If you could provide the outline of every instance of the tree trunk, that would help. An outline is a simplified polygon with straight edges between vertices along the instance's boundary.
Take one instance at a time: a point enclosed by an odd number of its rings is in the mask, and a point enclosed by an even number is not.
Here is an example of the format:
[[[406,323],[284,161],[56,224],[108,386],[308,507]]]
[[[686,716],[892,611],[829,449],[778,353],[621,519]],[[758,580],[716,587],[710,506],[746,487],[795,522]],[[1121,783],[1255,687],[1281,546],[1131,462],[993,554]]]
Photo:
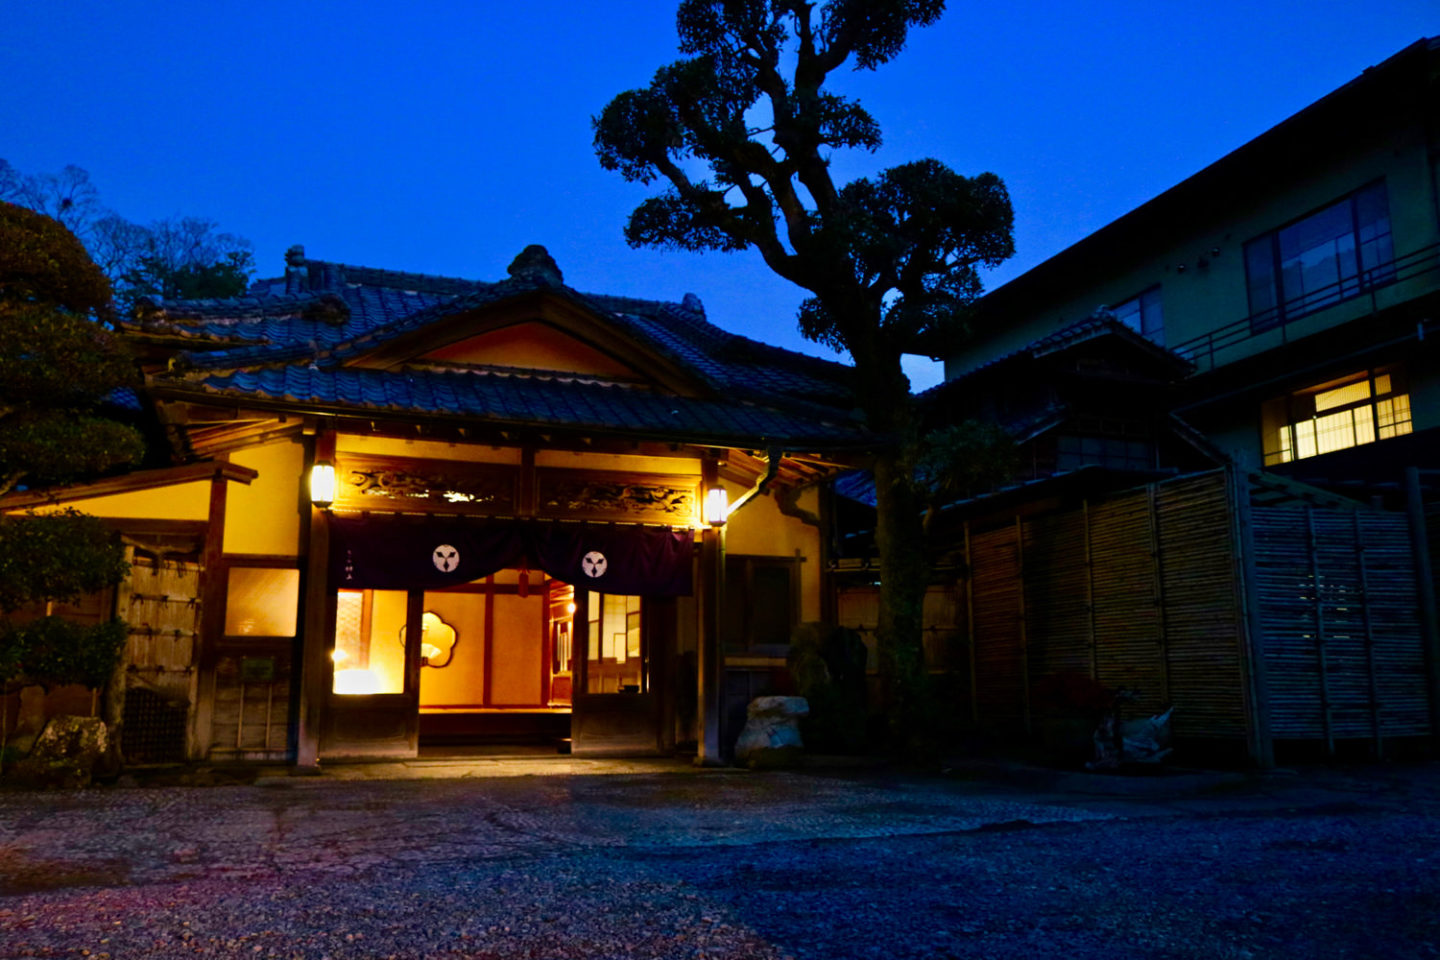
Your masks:
[[[894,437],[894,445],[877,456],[873,466],[876,495],[876,545],[879,557],[880,575],[877,647],[886,711],[895,745],[912,748],[923,737],[930,712],[928,680],[923,647],[923,602],[928,580],[928,566],[923,537],[923,513],[914,475],[914,459],[917,443],[913,403],[898,354],[889,362],[873,357],[862,372],[867,421],[872,430]]]

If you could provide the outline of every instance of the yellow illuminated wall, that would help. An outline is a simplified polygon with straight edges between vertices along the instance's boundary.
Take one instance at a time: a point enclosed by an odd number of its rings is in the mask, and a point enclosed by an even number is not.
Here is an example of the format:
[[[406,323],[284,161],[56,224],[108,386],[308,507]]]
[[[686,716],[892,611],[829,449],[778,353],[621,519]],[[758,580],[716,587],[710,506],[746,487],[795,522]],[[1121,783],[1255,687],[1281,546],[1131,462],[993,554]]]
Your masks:
[[[304,464],[303,448],[299,442],[283,441],[236,451],[230,457],[232,462],[258,471],[258,476],[248,485],[232,484],[227,495],[224,541],[224,550],[228,553],[296,556],[300,553],[301,487]]]
[[[377,456],[392,456],[509,464],[518,464],[522,461],[519,448],[420,440],[340,434],[336,438],[336,449],[338,454],[355,453]]]
[[[36,513],[49,513],[72,506],[84,513],[100,517],[134,519],[208,520],[211,481],[203,480],[99,497],[84,498],[36,507]],[[232,495],[234,490],[243,485],[232,483],[230,488]]]
[[[773,496],[760,495],[751,499],[732,514],[727,525],[726,550],[729,554],[794,557],[798,549],[804,561],[800,566],[802,596],[800,618],[803,623],[821,619],[820,575],[822,562],[819,529],[796,518],[784,515]],[[813,488],[802,492],[798,506],[813,513],[818,510],[818,495]],[[726,485],[732,505],[744,492],[745,488],[727,481]]]
[[[530,322],[513,325],[465,339],[428,353],[424,358],[455,363],[482,364],[540,370],[578,373],[606,377],[634,377],[634,371],[610,356],[543,323]]]
[[[494,629],[492,663],[492,702],[496,705],[534,705],[542,703],[541,676],[544,634],[542,615],[544,607],[544,591],[537,587],[526,599],[512,594],[494,594]],[[533,575],[532,583],[539,579]]]
[[[456,640],[449,663],[443,667],[421,666],[420,703],[422,708],[439,706],[458,707],[479,707],[483,702],[484,660],[484,594],[428,592],[424,596],[424,610],[436,614],[456,632]]]

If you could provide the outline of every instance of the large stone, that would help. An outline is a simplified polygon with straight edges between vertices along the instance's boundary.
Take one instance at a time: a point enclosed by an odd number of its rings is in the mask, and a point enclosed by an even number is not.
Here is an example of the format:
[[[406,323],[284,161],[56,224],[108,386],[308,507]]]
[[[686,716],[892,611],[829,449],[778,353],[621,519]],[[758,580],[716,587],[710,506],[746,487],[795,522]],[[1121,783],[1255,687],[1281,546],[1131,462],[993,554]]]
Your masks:
[[[736,762],[754,769],[769,769],[796,766],[799,762],[804,747],[797,721],[809,713],[808,703],[804,697],[769,696],[757,698],[750,703],[747,709],[747,722],[736,743],[734,753]]]
[[[38,788],[81,788],[89,785],[96,765],[104,755],[109,745],[108,731],[103,721],[95,717],[60,716],[51,719],[37,739],[28,756],[11,767],[5,777],[7,782]]]

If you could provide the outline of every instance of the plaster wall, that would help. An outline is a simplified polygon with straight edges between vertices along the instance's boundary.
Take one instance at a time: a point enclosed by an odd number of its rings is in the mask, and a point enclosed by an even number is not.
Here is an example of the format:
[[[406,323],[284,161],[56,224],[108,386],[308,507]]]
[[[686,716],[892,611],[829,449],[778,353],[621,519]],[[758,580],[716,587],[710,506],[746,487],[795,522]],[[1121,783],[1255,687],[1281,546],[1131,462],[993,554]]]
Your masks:
[[[795,557],[797,553],[805,559],[800,565],[801,587],[801,622],[821,620],[821,598],[820,591],[822,555],[820,549],[820,533],[818,529],[780,511],[778,502],[769,494],[755,496],[733,514],[727,524],[726,539],[726,554]],[[811,489],[802,492],[798,505],[813,512],[818,509],[818,493]],[[732,504],[745,491],[740,485],[725,482]]]
[[[211,480],[202,480],[105,496],[76,499],[35,507],[35,513],[51,513],[73,507],[84,513],[105,518],[183,520],[208,520]],[[245,485],[233,482],[230,487],[230,495]],[[28,511],[11,511],[21,513]]]
[[[1376,180],[1385,179],[1395,254],[1401,256],[1440,241],[1436,219],[1435,186],[1422,130],[1406,128],[1377,141],[1348,146],[1337,139],[1335,152],[1307,166],[1298,158],[1294,176],[1262,200],[1237,207],[1218,195],[1209,209],[1174,223],[1150,245],[1153,253],[1140,258],[1120,259],[1076,283],[1060,284],[1040,295],[1039,305],[1022,316],[995,318],[995,326],[981,334],[974,344],[946,359],[946,377],[952,378],[1090,316],[1099,307],[1122,303],[1156,284],[1161,284],[1166,344],[1173,347],[1249,316],[1243,248],[1247,241],[1295,221]],[[1368,294],[1319,312],[1290,325],[1293,336],[1352,320],[1373,310]],[[1382,309],[1440,285],[1434,273],[1377,290],[1375,306]],[[1265,335],[1253,337],[1217,359],[1222,363],[1278,345],[1278,331],[1273,345]]]
[[[509,594],[497,594],[492,597],[494,608],[494,634],[492,638],[492,702],[496,705],[535,705],[541,703],[541,671],[543,652],[542,616],[544,605],[543,592],[538,591],[525,598]]]
[[[294,557],[300,554],[301,509],[304,502],[304,453],[302,445],[294,440],[235,450],[230,458],[233,463],[255,469],[259,475],[248,485],[232,484],[227,495],[224,537],[224,551],[231,554],[255,554]]]
[[[484,631],[485,595],[472,593],[425,592],[424,609],[437,615],[456,632],[456,639],[451,660],[444,668],[421,666],[420,706],[480,706],[483,698],[485,636]]]
[[[606,377],[634,377],[634,371],[607,354],[543,323],[535,321],[517,324],[468,338],[427,353],[424,358],[454,363],[476,364],[584,374]]]
[[[337,454],[354,453],[376,456],[391,456],[518,465],[521,461],[521,451],[517,448],[371,436],[341,434],[336,437]]]

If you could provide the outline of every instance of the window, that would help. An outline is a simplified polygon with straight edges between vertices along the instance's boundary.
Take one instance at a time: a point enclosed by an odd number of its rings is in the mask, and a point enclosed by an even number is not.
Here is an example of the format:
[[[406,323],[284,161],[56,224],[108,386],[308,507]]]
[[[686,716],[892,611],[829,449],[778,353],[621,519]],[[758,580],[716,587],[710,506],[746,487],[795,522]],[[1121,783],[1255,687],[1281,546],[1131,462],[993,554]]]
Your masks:
[[[794,557],[737,555],[726,556],[726,602],[722,627],[724,648],[732,650],[788,647],[793,627],[799,623],[800,603],[800,561]]]
[[[402,590],[341,590],[337,592],[335,640],[332,658],[334,662],[333,693],[343,695],[398,694],[405,691],[406,656],[407,592]]]
[[[1345,198],[1290,225],[1257,238],[1244,245],[1252,332],[1258,332],[1356,296],[1374,286],[1393,279],[1393,250],[1384,181],[1367,186]]]
[[[644,693],[648,685],[642,614],[642,599],[637,596],[613,595],[589,592],[587,596],[588,638],[589,644],[586,683],[588,693]]]
[[[1163,316],[1160,285],[1156,285],[1136,296],[1112,307],[1111,311],[1117,320],[1154,342],[1163,345],[1164,341]]]
[[[1320,384],[1268,402],[1261,408],[1265,466],[1284,463],[1407,434],[1412,431],[1409,397],[1401,372],[1396,366],[1358,373]]]
[[[228,571],[224,632],[227,637],[294,637],[296,633],[300,575],[298,569],[233,566]]]
[[[1066,436],[1062,435],[1056,438],[1056,471],[1079,469],[1084,466],[1095,465],[1122,471],[1145,471],[1155,469],[1155,455],[1150,443],[1143,439],[1126,439],[1119,437]]]

